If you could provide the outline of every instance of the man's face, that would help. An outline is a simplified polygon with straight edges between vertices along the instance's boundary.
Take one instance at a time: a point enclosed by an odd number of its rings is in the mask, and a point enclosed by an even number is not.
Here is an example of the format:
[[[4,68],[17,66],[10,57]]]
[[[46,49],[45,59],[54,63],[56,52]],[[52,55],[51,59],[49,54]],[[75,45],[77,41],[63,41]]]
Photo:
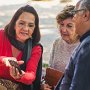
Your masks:
[[[83,25],[84,24],[83,21],[83,15],[82,17],[83,13],[83,10],[80,6],[81,2],[79,2],[77,3],[75,8],[77,12],[75,14],[73,18],[74,24],[75,22],[76,33],[81,36]]]

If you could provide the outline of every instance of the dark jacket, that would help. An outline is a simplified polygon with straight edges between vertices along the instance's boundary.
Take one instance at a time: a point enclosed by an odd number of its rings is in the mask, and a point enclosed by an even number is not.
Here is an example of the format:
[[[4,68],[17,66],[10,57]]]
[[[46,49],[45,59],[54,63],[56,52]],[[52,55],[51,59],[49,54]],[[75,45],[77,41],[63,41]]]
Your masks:
[[[86,33],[81,37],[80,42],[81,42],[80,44],[75,50],[70,59],[70,61],[66,69],[65,74],[60,85],[58,90],[90,90],[90,31]]]

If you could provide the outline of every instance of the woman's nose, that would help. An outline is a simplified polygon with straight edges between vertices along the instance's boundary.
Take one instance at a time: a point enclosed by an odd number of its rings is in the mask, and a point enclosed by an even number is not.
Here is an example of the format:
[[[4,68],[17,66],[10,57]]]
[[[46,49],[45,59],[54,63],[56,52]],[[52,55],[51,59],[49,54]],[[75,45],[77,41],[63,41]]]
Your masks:
[[[24,28],[24,30],[29,30],[29,29],[28,25],[25,25]]]
[[[68,28],[64,27],[60,29],[63,31],[61,32],[66,32],[68,30],[66,29]]]

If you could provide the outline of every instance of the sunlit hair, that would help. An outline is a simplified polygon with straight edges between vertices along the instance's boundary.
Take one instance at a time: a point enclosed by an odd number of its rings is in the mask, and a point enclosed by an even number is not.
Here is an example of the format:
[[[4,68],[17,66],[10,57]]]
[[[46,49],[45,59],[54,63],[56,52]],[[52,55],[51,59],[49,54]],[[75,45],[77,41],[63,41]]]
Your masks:
[[[40,40],[40,36],[39,23],[39,19],[38,15],[36,11],[32,6],[28,5],[27,5],[25,6],[24,6],[17,10],[13,17],[12,18],[9,24],[7,26],[6,24],[5,30],[5,34],[8,36],[12,36],[10,37],[15,38],[16,34],[15,31],[14,27],[15,29],[15,26],[16,22],[22,13],[25,12],[32,13],[35,17],[35,27],[34,31],[32,35],[33,41],[32,39],[33,43],[38,43]]]
[[[74,11],[75,6],[71,5],[69,5],[65,7],[56,17],[57,23],[59,23],[59,22],[64,20],[68,18],[72,18],[74,16],[72,15],[74,14],[70,13],[73,9]]]
[[[72,15],[71,11],[74,10],[75,6],[71,5],[67,6],[56,16],[56,18],[58,25],[61,21],[65,21],[64,20],[69,18],[73,18],[73,13]],[[80,36],[78,36],[75,32],[74,38],[73,36],[72,40],[69,41],[71,42],[66,42],[70,44],[78,42],[80,38]]]

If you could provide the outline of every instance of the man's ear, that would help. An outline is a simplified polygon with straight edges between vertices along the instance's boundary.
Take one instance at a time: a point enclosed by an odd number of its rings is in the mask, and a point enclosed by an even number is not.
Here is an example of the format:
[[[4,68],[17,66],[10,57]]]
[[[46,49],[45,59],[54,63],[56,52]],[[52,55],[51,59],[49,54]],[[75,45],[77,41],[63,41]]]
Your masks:
[[[90,13],[87,9],[84,13],[83,11],[83,17],[85,22],[89,20],[90,18]]]

